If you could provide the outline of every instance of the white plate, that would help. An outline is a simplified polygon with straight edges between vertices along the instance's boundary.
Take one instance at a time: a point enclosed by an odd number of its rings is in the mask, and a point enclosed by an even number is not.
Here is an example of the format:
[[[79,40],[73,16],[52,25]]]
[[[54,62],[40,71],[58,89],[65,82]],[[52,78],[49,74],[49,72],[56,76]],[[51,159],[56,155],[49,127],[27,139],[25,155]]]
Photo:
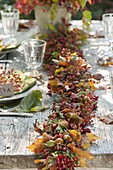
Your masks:
[[[5,49],[5,50],[2,50],[0,51],[0,55],[1,56],[0,59],[1,59],[5,56],[4,54],[6,54],[9,53],[15,50],[18,48],[18,46],[15,47],[15,48],[11,48],[11,49]],[[4,56],[3,55],[4,55]]]
[[[19,94],[17,94],[13,96],[10,97],[0,98],[0,103],[2,103],[11,101],[23,98],[24,97],[29,94],[32,90],[36,90],[37,89],[37,85],[36,84],[27,90]]]

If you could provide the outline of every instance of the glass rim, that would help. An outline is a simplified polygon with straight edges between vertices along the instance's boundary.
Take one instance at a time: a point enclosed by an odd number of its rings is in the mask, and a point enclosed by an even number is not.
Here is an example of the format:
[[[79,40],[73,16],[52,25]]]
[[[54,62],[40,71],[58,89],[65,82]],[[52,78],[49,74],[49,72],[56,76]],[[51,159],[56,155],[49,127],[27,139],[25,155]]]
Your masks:
[[[8,14],[19,13],[19,10],[18,9],[14,9],[10,11],[6,10],[8,9],[4,9],[0,11],[2,15],[3,14]]]
[[[103,19],[105,17],[113,17],[113,13],[106,13],[102,15]]]
[[[34,42],[42,42],[42,44],[38,44],[38,46],[42,46],[47,44],[48,43],[44,40],[38,39],[27,39],[29,40],[25,40],[20,44],[23,45],[26,43],[30,44],[31,41],[31,43]]]

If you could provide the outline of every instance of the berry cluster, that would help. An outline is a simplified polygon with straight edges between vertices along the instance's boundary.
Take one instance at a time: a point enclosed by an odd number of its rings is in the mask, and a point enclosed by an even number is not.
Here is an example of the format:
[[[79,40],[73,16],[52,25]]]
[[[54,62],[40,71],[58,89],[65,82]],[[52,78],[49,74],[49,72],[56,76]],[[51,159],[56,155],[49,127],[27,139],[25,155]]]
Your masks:
[[[92,134],[90,129],[88,126],[92,123],[92,119],[95,115],[95,111],[97,107],[97,103],[98,97],[94,95],[94,92],[90,83],[90,79],[92,75],[88,71],[89,67],[85,59],[81,50],[79,50],[75,44],[73,50],[68,47],[61,50],[64,39],[62,39],[62,43],[58,46],[52,46],[51,40],[48,40],[48,46],[47,52],[49,48],[54,51],[54,55],[49,53],[51,58],[47,59],[50,63],[49,70],[52,70],[52,72],[49,72],[48,95],[53,97],[54,101],[53,102],[52,113],[48,117],[48,119],[44,121],[41,126],[37,121],[34,125],[36,131],[41,134],[41,138],[36,138],[36,141],[27,147],[34,152],[39,155],[38,159],[34,161],[38,164],[38,169],[46,168],[50,169],[59,170],[73,170],[77,167],[86,165],[85,160],[93,158],[92,154],[85,150],[91,145],[91,143],[97,139],[96,135]],[[56,37],[60,40],[57,42],[55,38],[53,44],[58,44],[62,37]],[[55,53],[55,47],[57,48]],[[55,34],[54,33],[53,38]]]

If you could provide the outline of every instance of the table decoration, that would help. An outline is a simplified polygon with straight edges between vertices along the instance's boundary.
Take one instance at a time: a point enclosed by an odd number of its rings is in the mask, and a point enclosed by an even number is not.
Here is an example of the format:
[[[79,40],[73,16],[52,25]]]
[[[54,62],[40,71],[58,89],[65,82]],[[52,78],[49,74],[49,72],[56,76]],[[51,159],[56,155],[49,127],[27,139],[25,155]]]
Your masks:
[[[87,166],[86,160],[89,159],[89,160],[93,159],[93,155],[89,152],[87,150],[90,146],[92,142],[98,139],[97,135],[92,134],[88,125],[90,125],[92,121],[92,117],[94,117],[97,106],[98,97],[93,94],[95,89],[92,82],[90,81],[91,73],[88,72],[89,67],[81,51],[79,50],[71,53],[69,49],[63,49],[61,53],[56,53],[53,60],[54,64],[53,64],[48,68],[50,69],[52,65],[52,72],[49,72],[48,95],[50,96],[54,96],[55,98],[53,105],[52,111],[50,115],[47,120],[46,120],[40,124],[37,121],[34,125],[35,130],[40,134],[40,137],[37,137],[33,143],[27,147],[36,154],[37,158],[35,161],[38,169],[48,169],[61,170],[59,169],[65,170],[69,169],[70,170],[74,170],[74,168],[79,166],[83,167]]]
[[[35,10],[35,14],[37,22],[38,25],[41,33],[43,34],[51,31],[52,30],[56,31],[58,27],[64,25],[63,21],[64,19],[67,24],[71,20],[71,16],[72,14],[76,15],[79,9],[81,11],[83,15],[83,19],[84,27],[88,28],[90,24],[91,20],[91,15],[90,11],[86,8],[88,2],[91,6],[92,5],[96,2],[95,1],[87,0],[86,1],[82,0],[81,1],[77,0],[73,1],[74,0],[50,0],[52,1],[41,0],[37,1],[37,0],[16,0],[15,7],[21,12],[19,13],[23,13],[27,15],[33,10]],[[100,2],[100,0],[96,1],[99,2]]]

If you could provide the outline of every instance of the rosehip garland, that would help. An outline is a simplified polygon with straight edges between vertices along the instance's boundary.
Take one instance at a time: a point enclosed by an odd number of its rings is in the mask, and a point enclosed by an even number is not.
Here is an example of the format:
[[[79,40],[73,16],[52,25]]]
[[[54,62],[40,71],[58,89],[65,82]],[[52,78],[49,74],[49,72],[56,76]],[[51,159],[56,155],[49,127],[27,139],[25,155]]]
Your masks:
[[[53,104],[52,111],[47,120],[41,125],[36,121],[34,125],[35,130],[42,136],[36,138],[36,139],[28,148],[33,152],[37,154],[37,160],[34,162],[37,163],[38,170],[74,170],[77,166],[86,167],[86,160],[89,159],[89,160],[93,159],[93,155],[89,152],[87,150],[90,146],[92,142],[98,139],[97,135],[92,134],[90,128],[87,127],[87,125],[91,125],[92,119],[95,115],[95,111],[97,107],[97,103],[98,97],[94,95],[94,90],[91,84],[90,79],[92,75],[88,71],[89,67],[85,59],[81,50],[78,50],[77,46],[73,45],[73,50],[69,48],[63,48],[62,43],[58,44],[62,37],[56,37],[60,39],[58,41],[55,39],[52,46],[52,40],[48,39],[47,51],[45,61],[50,62],[49,69],[49,74],[48,91],[48,95],[53,96],[54,100]],[[55,35],[52,36],[55,37]]]

